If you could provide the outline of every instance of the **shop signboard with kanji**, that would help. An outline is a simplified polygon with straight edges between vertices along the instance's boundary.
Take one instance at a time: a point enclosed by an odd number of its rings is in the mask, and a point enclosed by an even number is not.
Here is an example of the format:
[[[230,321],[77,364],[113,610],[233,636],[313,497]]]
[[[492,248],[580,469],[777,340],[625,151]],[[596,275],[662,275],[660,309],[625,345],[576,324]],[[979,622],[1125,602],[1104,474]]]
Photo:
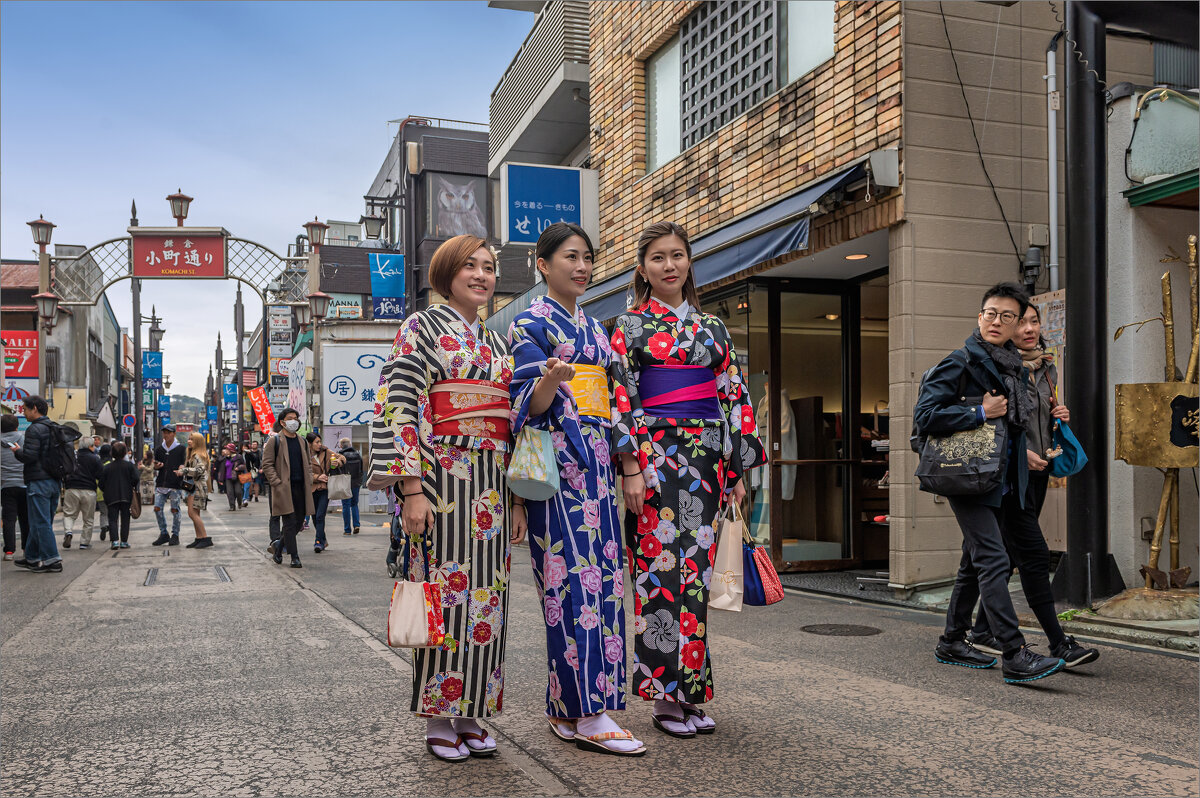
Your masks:
[[[581,225],[594,239],[598,239],[598,171],[570,167],[509,163],[503,163],[500,175],[502,243],[535,245],[542,231],[554,223],[567,222]]]
[[[5,330],[0,333],[4,343],[4,376],[6,380],[15,378],[24,379],[37,379],[39,363],[39,333],[35,330]]]
[[[325,375],[323,389],[323,402],[324,418],[320,421],[327,425],[363,425],[371,423],[378,391],[381,370],[391,351],[391,344],[327,344],[322,347],[322,362],[321,373]]]
[[[275,424],[275,415],[272,409],[266,387],[260,386],[247,392],[247,397],[250,401],[261,430],[266,434],[272,430]]]
[[[159,351],[143,351],[142,378],[142,388],[147,389],[161,389],[163,385],[163,353]]]
[[[133,276],[139,278],[164,278],[175,277],[198,278],[224,278],[226,274],[226,244],[225,231],[219,228],[156,228],[140,229],[132,228],[132,246]]]

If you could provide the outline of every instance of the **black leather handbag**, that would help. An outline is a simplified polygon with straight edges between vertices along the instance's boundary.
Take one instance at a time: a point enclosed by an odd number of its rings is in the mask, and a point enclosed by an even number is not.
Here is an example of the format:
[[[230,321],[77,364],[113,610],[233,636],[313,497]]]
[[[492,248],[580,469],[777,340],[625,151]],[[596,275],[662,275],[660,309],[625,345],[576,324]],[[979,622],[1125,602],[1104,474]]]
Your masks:
[[[977,428],[940,436],[930,434],[924,441],[916,474],[921,490],[943,496],[967,496],[986,495],[1002,485],[1007,465],[1008,431],[1004,418],[987,419]]]

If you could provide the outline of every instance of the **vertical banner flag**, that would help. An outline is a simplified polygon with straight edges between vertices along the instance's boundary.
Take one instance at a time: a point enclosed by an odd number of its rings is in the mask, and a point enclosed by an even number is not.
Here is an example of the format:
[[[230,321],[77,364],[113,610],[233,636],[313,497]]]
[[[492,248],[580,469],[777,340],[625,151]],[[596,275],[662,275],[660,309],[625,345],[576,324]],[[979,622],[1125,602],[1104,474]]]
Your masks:
[[[160,415],[165,414],[169,415],[171,411],[171,401],[170,396],[164,395],[159,397],[158,402],[158,411]]]
[[[207,405],[206,410],[207,420],[210,422],[218,421],[219,417],[219,407],[212,405]]]
[[[288,370],[289,388],[287,407],[297,410],[302,427],[308,422],[308,416],[306,390],[307,369],[312,364],[312,350],[306,347],[300,350],[289,362]]]
[[[199,425],[199,432],[207,434],[209,431],[209,422],[207,418],[205,418],[200,420]]]
[[[266,387],[260,386],[247,392],[247,396],[251,403],[261,429],[266,435],[273,429],[276,419],[269,400]]]
[[[223,384],[223,400],[224,408],[236,410],[238,405],[238,385],[231,383],[227,384]]]
[[[142,378],[143,388],[150,389],[162,389],[163,352],[143,351]]]
[[[405,314],[405,264],[403,255],[396,253],[368,253],[374,319],[403,319]]]

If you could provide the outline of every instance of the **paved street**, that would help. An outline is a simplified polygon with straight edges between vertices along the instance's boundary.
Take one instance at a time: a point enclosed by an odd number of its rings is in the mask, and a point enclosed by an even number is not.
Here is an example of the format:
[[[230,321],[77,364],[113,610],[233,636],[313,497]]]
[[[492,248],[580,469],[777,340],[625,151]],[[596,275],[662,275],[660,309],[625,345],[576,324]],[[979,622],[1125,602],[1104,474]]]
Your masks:
[[[342,538],[340,515],[330,513],[330,549],[319,556],[302,547],[303,570],[275,566],[266,556],[266,504],[234,513],[216,495],[206,516],[217,545],[207,550],[152,548],[152,515],[135,522],[130,550],[67,550],[62,575],[34,575],[5,564],[0,579],[3,619],[2,795],[905,795],[1197,795],[1197,661],[1189,657],[1109,646],[1090,670],[1057,676],[1031,687],[1006,686],[998,674],[937,665],[931,653],[941,620],[934,614],[796,594],[777,606],[711,617],[717,698],[710,709],[719,726],[715,736],[682,742],[653,731],[647,706],[637,700],[621,720],[650,745],[646,757],[624,760],[581,752],[553,738],[542,720],[544,681],[542,626],[525,547],[514,551],[505,713],[490,724],[502,749],[498,758],[455,765],[435,761],[423,750],[422,723],[408,713],[410,658],[381,643],[390,583],[384,564],[387,536],[376,515],[357,538]],[[800,630],[810,624],[856,624],[883,630],[871,636],[817,636]]]

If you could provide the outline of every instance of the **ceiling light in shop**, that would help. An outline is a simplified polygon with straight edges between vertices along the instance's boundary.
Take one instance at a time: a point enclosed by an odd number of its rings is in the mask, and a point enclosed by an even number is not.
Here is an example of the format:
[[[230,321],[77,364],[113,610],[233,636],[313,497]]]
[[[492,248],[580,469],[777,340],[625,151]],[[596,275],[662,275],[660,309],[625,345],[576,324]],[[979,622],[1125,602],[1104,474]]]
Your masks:
[[[839,319],[841,315],[833,313],[823,315],[826,320],[834,321]]]
[[[860,260],[867,259],[870,255],[863,253],[859,253],[857,254],[852,254],[848,255],[843,259],[850,260]]]

